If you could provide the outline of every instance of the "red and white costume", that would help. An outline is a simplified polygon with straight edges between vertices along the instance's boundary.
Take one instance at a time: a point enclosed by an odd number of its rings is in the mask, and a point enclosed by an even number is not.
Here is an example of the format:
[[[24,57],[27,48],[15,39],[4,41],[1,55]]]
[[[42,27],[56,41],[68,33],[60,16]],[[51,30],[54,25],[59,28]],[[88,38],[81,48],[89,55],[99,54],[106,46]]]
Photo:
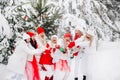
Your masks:
[[[28,58],[28,60],[26,64],[26,70],[27,80],[40,80],[40,74],[39,73],[37,61],[35,55],[29,55]],[[36,41],[31,39],[30,41],[31,45],[34,45],[30,47],[32,48],[31,49],[35,48],[36,50],[38,46],[37,45]],[[32,32],[27,32],[27,33],[31,38],[35,36],[36,35]]]
[[[41,80],[50,80],[52,78],[53,72],[53,67],[51,54],[50,49],[49,43],[48,45],[45,38],[44,29],[40,27],[37,28],[38,35],[36,37],[36,40],[38,44],[38,47],[42,47],[44,51],[41,53],[42,54],[37,56],[37,60],[39,64],[40,68]],[[40,34],[44,34],[44,35],[43,39],[40,35],[39,37]]]
[[[74,70],[73,68],[75,78],[78,78],[78,80],[83,80],[83,71],[82,66],[83,68],[82,64],[82,60],[83,54],[85,50],[85,48],[89,46],[89,41],[85,41],[85,36],[83,35],[79,37],[80,36],[75,35],[74,40],[75,41],[70,42],[69,46],[68,44],[69,49],[73,50],[71,51],[71,55],[74,56],[73,61],[72,59],[73,63],[71,64],[74,64]],[[78,29],[79,31],[79,28],[75,28]],[[80,30],[81,32],[81,29]]]
[[[23,34],[23,39],[16,47],[14,52],[10,57],[8,62],[7,69],[9,72],[7,73],[10,73],[6,76],[7,80],[22,80],[23,76],[24,78],[25,73],[25,69],[27,60],[29,55],[39,54],[43,51],[39,49],[30,49],[30,45],[31,47],[30,43],[27,43],[23,40],[28,39],[31,37],[29,35],[25,34]]]
[[[69,62],[68,64],[68,59],[69,57],[66,49],[65,46],[67,46],[68,43],[70,43],[66,41],[65,43],[65,40],[61,39],[59,44],[58,45],[63,48],[65,49],[63,50],[66,50],[66,52],[64,53],[59,50],[59,48],[57,49],[56,50],[54,53],[53,57],[54,69],[55,70],[54,75],[54,80],[64,80],[62,79],[67,80],[68,74],[70,71]],[[66,33],[64,37],[64,38],[69,37],[71,37],[71,35],[67,33]]]

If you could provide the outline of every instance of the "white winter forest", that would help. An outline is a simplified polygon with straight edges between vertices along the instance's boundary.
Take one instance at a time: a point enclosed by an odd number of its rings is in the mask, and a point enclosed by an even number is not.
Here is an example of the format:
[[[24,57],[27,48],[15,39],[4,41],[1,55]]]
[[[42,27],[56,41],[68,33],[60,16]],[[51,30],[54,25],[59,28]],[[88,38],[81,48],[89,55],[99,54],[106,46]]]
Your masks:
[[[119,72],[120,66],[120,0],[0,0],[0,80],[4,80],[5,72],[9,57],[11,56],[15,48],[17,43],[21,40],[21,37],[24,31],[34,31],[36,30],[38,26],[43,26],[45,29],[48,40],[50,39],[51,35],[56,34],[59,38],[63,36],[63,34],[67,31],[71,33],[73,35],[75,27],[79,27],[83,28],[84,32],[90,32],[94,37],[93,43],[90,52],[85,54],[86,63],[87,63],[86,69],[87,73],[87,79],[85,80],[120,80],[120,70]],[[74,80],[74,73],[75,72],[71,73],[69,79],[67,80]],[[71,62],[72,68],[74,68],[74,62],[75,61]]]

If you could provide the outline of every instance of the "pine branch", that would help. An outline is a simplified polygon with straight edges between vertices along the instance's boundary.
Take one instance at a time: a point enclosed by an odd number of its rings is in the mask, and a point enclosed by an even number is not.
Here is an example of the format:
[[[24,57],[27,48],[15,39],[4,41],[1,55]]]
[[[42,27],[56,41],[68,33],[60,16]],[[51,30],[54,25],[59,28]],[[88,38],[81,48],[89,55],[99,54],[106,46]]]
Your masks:
[[[5,34],[4,36],[1,40],[0,38],[0,42],[1,42],[6,38]]]
[[[11,11],[12,12],[17,8],[27,4],[31,4],[31,2],[26,2],[28,3],[24,3],[20,5],[15,6]]]

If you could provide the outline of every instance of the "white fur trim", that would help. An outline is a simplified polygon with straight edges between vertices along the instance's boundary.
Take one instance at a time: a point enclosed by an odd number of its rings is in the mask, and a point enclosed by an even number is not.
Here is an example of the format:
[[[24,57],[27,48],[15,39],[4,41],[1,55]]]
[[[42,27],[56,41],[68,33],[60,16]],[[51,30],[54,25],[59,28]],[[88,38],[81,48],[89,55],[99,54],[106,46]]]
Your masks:
[[[23,40],[31,38],[30,37],[28,34],[24,33],[22,39],[23,37]]]

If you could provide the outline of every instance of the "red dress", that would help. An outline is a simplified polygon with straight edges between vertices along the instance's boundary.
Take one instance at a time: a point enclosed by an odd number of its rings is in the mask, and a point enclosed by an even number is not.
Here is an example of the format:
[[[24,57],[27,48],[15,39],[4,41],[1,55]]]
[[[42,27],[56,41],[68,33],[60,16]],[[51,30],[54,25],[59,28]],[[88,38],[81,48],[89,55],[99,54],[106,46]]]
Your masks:
[[[52,65],[52,60],[53,58],[51,56],[50,50],[47,50],[43,53],[42,54],[40,58],[39,64],[43,64],[44,66],[44,64],[47,65]]]

